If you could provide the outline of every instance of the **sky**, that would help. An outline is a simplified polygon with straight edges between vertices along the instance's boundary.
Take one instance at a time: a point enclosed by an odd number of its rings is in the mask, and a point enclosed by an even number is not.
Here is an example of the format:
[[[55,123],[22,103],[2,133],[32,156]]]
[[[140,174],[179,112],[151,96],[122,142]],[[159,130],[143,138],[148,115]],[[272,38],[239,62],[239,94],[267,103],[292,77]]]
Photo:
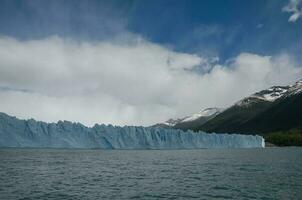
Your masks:
[[[89,126],[99,123],[119,125],[140,125],[147,126],[173,118],[181,117],[192,114],[209,107],[221,107],[226,108],[245,96],[274,85],[282,85],[291,84],[302,78],[302,0],[255,0],[251,1],[229,0],[225,1],[215,0],[193,1],[187,0],[136,0],[104,0],[58,0],[50,1],[28,0],[0,0],[0,111],[25,119],[32,118],[49,122],[64,120],[79,122]]]

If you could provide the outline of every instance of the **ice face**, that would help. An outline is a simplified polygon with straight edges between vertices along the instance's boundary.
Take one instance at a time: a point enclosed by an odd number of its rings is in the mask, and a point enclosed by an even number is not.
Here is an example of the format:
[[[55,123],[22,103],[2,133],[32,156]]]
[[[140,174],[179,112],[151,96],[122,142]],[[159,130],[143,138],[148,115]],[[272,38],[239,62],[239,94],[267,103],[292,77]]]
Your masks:
[[[202,132],[183,131],[172,129],[167,129],[155,127],[151,128],[130,126],[121,127],[109,125],[96,125],[91,128],[86,127],[82,124],[65,121],[60,121],[57,123],[50,123],[38,122],[34,120],[22,120],[0,113],[0,147],[31,147],[64,148],[88,148],[111,149],[188,149],[211,148],[257,148],[264,147],[264,139],[259,136],[234,134],[209,134]]]

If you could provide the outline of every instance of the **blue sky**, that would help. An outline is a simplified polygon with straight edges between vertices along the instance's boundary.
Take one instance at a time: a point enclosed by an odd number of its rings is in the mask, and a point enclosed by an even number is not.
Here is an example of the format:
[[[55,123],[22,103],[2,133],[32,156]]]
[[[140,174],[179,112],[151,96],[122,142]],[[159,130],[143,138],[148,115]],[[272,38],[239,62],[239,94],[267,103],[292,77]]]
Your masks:
[[[122,125],[151,125],[172,118],[177,118],[192,114],[209,107],[219,107],[226,108],[242,98],[270,86],[291,84],[302,78],[302,0],[254,0],[250,1],[234,0],[134,0],[130,1],[122,0],[53,0],[49,1],[33,0],[0,0],[0,111],[22,118],[31,118],[51,122],[63,119],[82,122],[87,125],[99,123]]]
[[[2,0],[0,8],[0,34],[23,39],[32,39],[55,35],[83,40],[104,40],[118,35],[127,31],[133,34],[137,34],[150,41],[170,47],[177,51],[213,56],[219,56],[222,61],[232,58],[241,52],[248,52],[269,55],[281,53],[285,51],[297,56],[302,49],[302,19],[292,22],[288,22],[290,13],[282,12],[282,8],[288,4],[288,0],[260,0],[246,1],[234,0],[222,1],[218,0],[192,1],[169,0],[137,1],[97,1],[75,1],[71,0],[59,1],[36,1]]]

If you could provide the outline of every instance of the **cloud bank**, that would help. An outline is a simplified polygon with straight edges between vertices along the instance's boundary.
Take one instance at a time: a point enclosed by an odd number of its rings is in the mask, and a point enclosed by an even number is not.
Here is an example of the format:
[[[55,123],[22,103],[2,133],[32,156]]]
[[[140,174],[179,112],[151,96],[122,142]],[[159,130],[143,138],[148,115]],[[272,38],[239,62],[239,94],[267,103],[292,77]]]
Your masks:
[[[52,37],[39,40],[22,41],[3,36],[0,40],[0,111],[24,118],[32,117],[42,121],[52,122],[62,119],[73,121],[78,121],[90,126],[96,123],[123,125],[151,125],[165,120],[172,117],[179,117],[196,112],[207,107],[217,106],[226,107],[243,97],[264,88],[278,84],[289,84],[302,77],[302,68],[298,67],[287,54],[272,57],[245,53],[240,54],[232,60],[224,64],[213,63],[212,59],[190,54],[181,53],[139,38],[121,41],[94,42],[83,42],[57,37]],[[208,68],[202,73],[196,73],[196,68]]]
[[[300,0],[289,0],[289,3],[285,6],[282,8],[283,13],[284,12],[292,13],[293,14],[289,17],[288,21],[291,22],[296,22],[302,15],[301,3],[302,1]]]

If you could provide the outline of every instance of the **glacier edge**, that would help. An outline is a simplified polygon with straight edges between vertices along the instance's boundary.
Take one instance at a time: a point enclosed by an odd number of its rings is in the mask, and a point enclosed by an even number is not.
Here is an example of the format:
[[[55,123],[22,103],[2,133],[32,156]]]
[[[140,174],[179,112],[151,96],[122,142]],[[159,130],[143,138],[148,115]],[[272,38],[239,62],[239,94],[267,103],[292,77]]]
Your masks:
[[[109,125],[96,125],[90,128],[78,123],[74,123],[66,121],[60,121],[56,123],[48,123],[32,120],[21,120],[10,116],[4,113],[0,113],[0,147],[43,148],[71,148],[94,149],[190,149],[213,148],[261,148],[265,146],[263,137],[256,135],[226,134],[222,134],[187,131],[185,132],[180,130],[155,127],[126,126],[122,127]]]

